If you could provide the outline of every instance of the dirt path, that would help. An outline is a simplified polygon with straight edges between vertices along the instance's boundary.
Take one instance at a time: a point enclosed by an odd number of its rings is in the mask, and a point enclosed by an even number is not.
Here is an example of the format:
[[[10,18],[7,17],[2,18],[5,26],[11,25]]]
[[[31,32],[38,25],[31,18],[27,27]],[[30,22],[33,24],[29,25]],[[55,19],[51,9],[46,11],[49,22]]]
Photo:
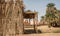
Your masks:
[[[60,33],[56,33],[58,31],[60,32],[60,28],[59,27],[51,27],[50,29],[48,26],[38,26],[37,29],[41,30],[43,33],[39,33],[39,34],[23,34],[23,35],[17,35],[17,36],[60,36]],[[44,32],[46,32],[44,33]],[[54,33],[55,32],[55,33]]]
[[[31,34],[19,35],[20,36],[60,36],[60,33],[43,33],[39,34]],[[18,36],[18,35],[17,34],[17,36]]]
[[[40,26],[36,28],[42,31],[40,32],[47,33],[55,33],[60,32],[60,28],[58,27],[53,27],[49,28],[48,26]]]

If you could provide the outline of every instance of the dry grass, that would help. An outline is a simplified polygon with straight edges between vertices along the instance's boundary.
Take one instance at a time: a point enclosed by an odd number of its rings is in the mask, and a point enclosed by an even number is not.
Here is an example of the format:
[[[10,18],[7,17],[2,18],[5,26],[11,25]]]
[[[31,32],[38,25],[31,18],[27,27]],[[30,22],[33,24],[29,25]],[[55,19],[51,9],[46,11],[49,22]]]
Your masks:
[[[36,28],[40,30],[41,30],[42,33],[60,33],[60,28],[58,27],[53,27],[49,28],[48,26],[40,26]]]

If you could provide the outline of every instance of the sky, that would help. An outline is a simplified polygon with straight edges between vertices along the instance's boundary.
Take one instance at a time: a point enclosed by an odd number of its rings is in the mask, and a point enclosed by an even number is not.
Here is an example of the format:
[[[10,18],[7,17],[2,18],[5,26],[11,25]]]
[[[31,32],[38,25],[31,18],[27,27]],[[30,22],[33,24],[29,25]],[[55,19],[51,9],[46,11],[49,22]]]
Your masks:
[[[25,10],[29,10],[34,11],[35,9],[38,13],[38,20],[41,20],[41,16],[44,16],[46,13],[46,8],[48,3],[54,3],[56,7],[56,8],[60,10],[60,0],[23,0],[25,5]]]

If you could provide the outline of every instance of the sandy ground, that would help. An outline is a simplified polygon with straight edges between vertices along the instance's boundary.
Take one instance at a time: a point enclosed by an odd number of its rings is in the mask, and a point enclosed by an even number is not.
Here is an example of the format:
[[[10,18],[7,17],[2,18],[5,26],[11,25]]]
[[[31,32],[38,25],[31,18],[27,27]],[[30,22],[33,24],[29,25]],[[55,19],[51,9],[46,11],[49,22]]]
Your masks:
[[[19,36],[60,36],[60,33],[42,33],[40,34],[30,34],[20,35],[16,35]]]
[[[42,33],[36,34],[27,34],[19,35],[20,36],[60,36],[60,33],[54,33],[55,32],[59,31],[60,32],[60,27],[53,27],[49,28],[48,26],[39,26],[36,28],[42,31]],[[18,36],[18,35],[17,35],[17,36]]]
[[[60,32],[60,27],[50,27],[50,28],[47,26],[40,26],[36,28],[42,31],[41,32],[45,33],[43,32],[48,33]]]
[[[37,29],[38,30],[39,30],[43,33],[53,33],[60,32],[60,27],[50,27],[50,28],[46,25],[42,26],[38,26]],[[26,28],[24,29],[28,29],[26,30],[30,29],[34,29],[32,28],[28,28],[29,29]]]
[[[37,28],[39,31],[40,29],[42,33],[34,34],[29,34],[17,35],[18,36],[60,36],[60,33],[54,33],[55,32],[59,31],[60,32],[60,28],[58,27],[53,27],[49,28],[48,26],[38,26]]]

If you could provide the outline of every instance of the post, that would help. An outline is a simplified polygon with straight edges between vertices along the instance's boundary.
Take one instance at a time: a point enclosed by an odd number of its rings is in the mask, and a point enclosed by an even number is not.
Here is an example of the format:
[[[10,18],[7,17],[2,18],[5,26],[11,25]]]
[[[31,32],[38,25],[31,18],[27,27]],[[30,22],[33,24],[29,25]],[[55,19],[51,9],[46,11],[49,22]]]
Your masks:
[[[36,33],[38,33],[37,24],[38,18],[38,14],[37,12],[35,18],[36,16],[35,20],[36,18]]]
[[[35,15],[34,22],[34,29],[36,32],[37,33],[38,33],[37,26],[38,16],[37,12]]]
[[[34,17],[33,19],[34,31],[36,32],[35,21]]]

